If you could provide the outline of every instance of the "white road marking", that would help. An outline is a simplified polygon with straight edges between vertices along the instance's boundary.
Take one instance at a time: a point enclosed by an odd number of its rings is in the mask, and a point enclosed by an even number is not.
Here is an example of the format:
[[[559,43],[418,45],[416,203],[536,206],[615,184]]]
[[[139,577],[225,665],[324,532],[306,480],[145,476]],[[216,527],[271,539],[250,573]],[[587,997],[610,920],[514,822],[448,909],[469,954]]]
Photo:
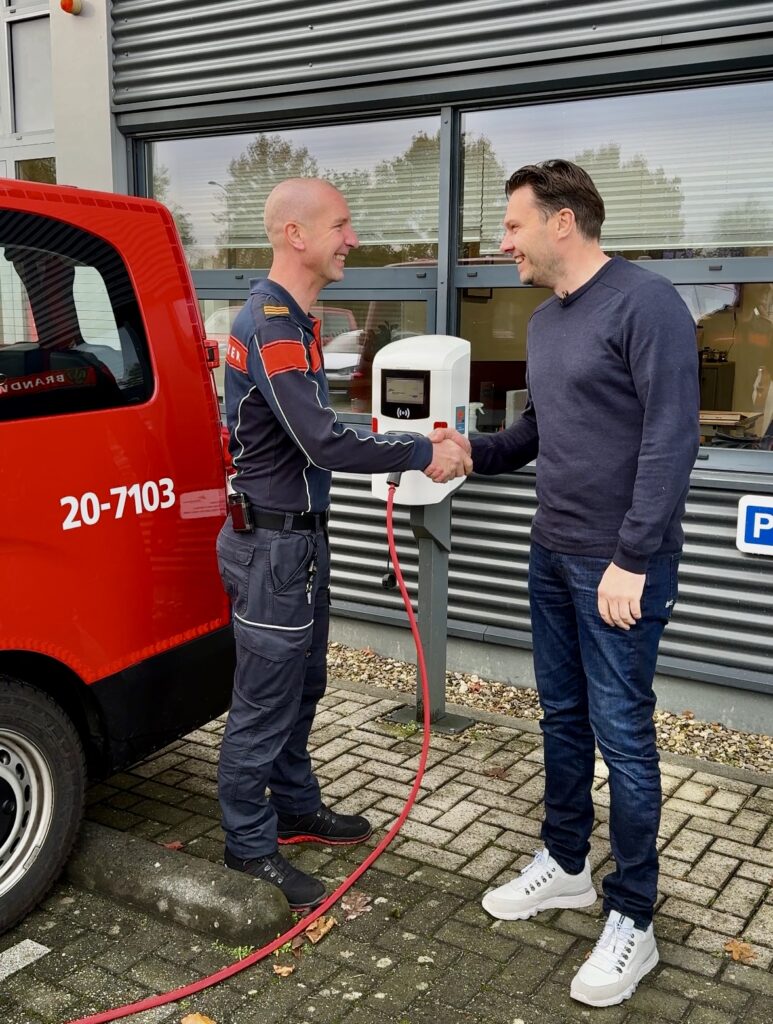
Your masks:
[[[50,952],[49,948],[31,940],[24,940],[16,945],[7,949],[0,954],[0,983],[10,976],[28,966]]]

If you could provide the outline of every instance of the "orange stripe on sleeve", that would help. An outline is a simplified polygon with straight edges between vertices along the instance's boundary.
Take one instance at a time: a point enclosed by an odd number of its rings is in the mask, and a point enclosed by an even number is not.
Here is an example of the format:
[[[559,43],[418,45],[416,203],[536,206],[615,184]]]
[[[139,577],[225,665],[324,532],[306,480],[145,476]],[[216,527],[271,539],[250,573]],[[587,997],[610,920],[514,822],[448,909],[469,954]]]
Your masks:
[[[321,324],[320,320],[316,318],[312,318],[313,328],[313,340],[310,346],[310,362],[312,372],[316,373],[323,365],[322,355],[321,332]]]
[[[236,370],[243,373],[247,373],[247,361],[248,351],[241,341],[230,335],[228,341],[226,359],[226,363]]]
[[[315,338],[310,347],[310,359],[312,371],[316,373],[322,366],[322,360],[320,352],[320,348],[318,340]]]
[[[277,340],[269,343],[261,347],[261,354],[267,374],[269,378],[277,374],[291,370],[306,371],[308,367],[305,348],[302,342],[293,340]]]

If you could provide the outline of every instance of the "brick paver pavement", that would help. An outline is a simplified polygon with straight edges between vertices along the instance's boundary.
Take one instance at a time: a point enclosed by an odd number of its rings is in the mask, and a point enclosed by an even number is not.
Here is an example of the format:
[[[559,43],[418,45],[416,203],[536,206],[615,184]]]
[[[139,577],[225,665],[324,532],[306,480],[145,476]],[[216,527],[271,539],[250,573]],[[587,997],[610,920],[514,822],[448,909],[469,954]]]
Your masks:
[[[177,1021],[194,1009],[221,1024],[387,1024],[557,1024],[594,1020],[627,1024],[771,1024],[773,1018],[773,785],[750,773],[674,758],[663,761],[664,807],[661,831],[661,881],[655,927],[662,961],[627,1003],[599,1011],[569,1000],[569,982],[600,931],[601,900],[586,911],[551,911],[525,922],[494,922],[479,908],[482,894],[527,863],[538,843],[543,783],[541,738],[534,724],[483,714],[480,723],[460,737],[435,736],[420,798],[400,836],[357,887],[372,898],[370,911],[349,922],[338,912],[339,927],[295,961],[288,953],[279,959],[296,965],[293,975],[279,979],[265,962],[182,1005],[131,1019],[143,1024]],[[60,884],[41,909],[0,941],[0,951],[32,939],[51,951],[0,983],[2,1024],[48,1024],[184,983],[227,963],[238,954],[208,939],[147,918],[138,911]],[[342,810],[367,813],[380,835],[401,810],[416,771],[421,735],[381,720],[398,702],[387,692],[350,684],[332,686],[318,713],[313,738],[314,757],[325,797]],[[216,796],[217,756],[223,721],[219,719],[136,767],[90,790],[88,815],[92,820],[162,843],[181,841],[187,853],[219,862],[223,847]],[[336,886],[363,857],[362,850],[308,846],[290,850],[298,864]],[[607,772],[598,760],[594,797],[597,816],[590,857],[597,885],[610,867]],[[722,947],[732,937],[751,944],[755,957],[750,965],[733,961]]]

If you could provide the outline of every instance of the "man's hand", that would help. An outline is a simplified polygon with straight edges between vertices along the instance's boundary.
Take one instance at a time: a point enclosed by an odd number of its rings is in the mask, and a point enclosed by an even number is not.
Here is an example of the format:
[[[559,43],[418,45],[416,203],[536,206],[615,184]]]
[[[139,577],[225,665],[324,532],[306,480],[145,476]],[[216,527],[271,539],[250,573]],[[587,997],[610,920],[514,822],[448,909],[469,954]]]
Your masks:
[[[435,428],[428,436],[429,440],[434,444],[447,439],[453,441],[463,449],[466,454],[471,455],[471,446],[470,441],[466,437],[455,430],[450,428]]]
[[[433,443],[433,460],[423,472],[435,482],[442,483],[452,480],[460,476],[467,475],[472,471],[472,461],[470,457],[459,444],[449,438],[445,438]]]
[[[615,626],[628,631],[641,617],[641,597],[643,592],[646,576],[629,572],[621,568],[614,563],[610,563],[605,572],[598,587],[598,610],[605,623],[610,626]]]

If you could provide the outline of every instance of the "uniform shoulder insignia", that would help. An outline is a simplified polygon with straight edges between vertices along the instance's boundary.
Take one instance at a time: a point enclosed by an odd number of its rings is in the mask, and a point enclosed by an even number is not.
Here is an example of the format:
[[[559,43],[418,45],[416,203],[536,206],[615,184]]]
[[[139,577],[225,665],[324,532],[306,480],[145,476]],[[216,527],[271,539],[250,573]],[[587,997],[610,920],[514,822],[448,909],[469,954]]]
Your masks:
[[[289,309],[286,305],[264,304],[262,307],[263,312],[266,317],[272,317],[289,316]]]

